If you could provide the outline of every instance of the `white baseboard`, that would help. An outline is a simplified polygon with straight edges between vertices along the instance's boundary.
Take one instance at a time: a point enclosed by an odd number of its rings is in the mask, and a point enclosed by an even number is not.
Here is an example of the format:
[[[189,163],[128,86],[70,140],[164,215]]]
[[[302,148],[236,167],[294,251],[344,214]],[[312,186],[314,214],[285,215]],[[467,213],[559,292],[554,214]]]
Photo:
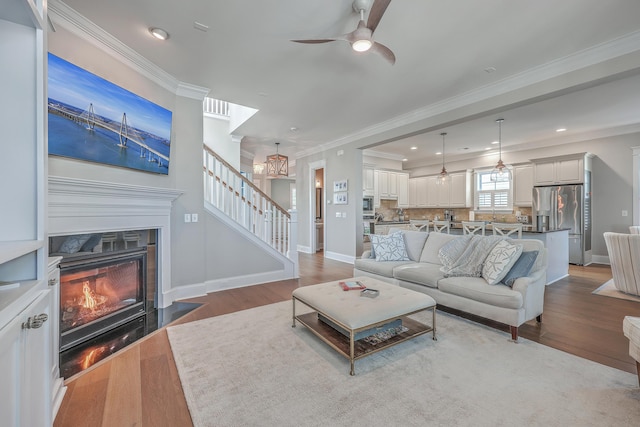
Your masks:
[[[206,287],[204,283],[196,284],[175,287],[171,289],[163,294],[163,305],[161,308],[169,307],[173,302],[184,299],[199,297],[206,295]]]
[[[327,251],[325,251],[324,254],[325,258],[327,258],[351,264],[354,264],[354,262],[356,258],[353,256]]]
[[[592,263],[603,264],[610,265],[610,261],[608,256],[597,255],[593,255],[592,258]]]
[[[209,280],[205,282],[206,293],[255,285],[265,283],[283,280],[296,279],[290,271],[279,270],[277,271],[267,272],[221,279]]]
[[[297,248],[298,252],[306,253],[308,254],[312,254],[316,252],[312,251],[310,246],[297,245]]]

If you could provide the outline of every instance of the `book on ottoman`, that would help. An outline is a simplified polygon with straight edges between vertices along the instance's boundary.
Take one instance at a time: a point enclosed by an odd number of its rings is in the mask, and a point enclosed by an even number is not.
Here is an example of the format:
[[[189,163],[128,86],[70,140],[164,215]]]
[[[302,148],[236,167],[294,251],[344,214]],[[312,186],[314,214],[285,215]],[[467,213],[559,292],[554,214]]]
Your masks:
[[[397,319],[390,322],[380,326],[367,329],[356,333],[354,337],[355,342],[362,339],[381,332],[385,332],[391,329],[398,328],[402,327],[402,319]],[[330,326],[339,332],[349,338],[349,332],[340,326],[336,324],[326,317],[319,313],[317,318],[324,323]]]

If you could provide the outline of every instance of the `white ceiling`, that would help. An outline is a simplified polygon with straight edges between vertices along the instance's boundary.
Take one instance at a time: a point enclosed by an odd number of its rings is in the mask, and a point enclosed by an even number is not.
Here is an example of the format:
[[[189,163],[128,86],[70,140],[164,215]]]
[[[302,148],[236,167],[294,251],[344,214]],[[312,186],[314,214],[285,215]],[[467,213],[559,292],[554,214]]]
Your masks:
[[[261,158],[274,151],[274,142],[281,141],[280,152],[294,157],[327,146],[362,140],[369,146],[392,140],[374,150],[410,158],[408,165],[440,163],[441,131],[447,131],[447,157],[483,152],[497,137],[496,118],[503,117],[503,151],[533,144],[538,146],[587,139],[594,135],[622,133],[640,127],[640,0],[448,0],[392,0],[373,37],[391,49],[397,57],[395,66],[373,54],[355,54],[345,41],[313,45],[291,43],[291,39],[331,37],[352,31],[359,20],[350,0],[135,0],[65,0],[66,4],[180,81],[210,89],[209,96],[260,110],[237,131],[243,138],[243,149]],[[163,27],[171,36],[166,42],[159,42],[147,34],[150,26]],[[499,99],[507,90],[521,90],[517,103]],[[449,107],[460,110],[454,120],[443,118]],[[584,70],[603,64],[591,78]],[[195,21],[209,27],[206,32],[194,28]],[[569,129],[562,134],[555,134],[558,127]],[[474,107],[464,114],[465,102]],[[626,60],[624,73],[618,65]],[[419,125],[426,118],[430,125]]]

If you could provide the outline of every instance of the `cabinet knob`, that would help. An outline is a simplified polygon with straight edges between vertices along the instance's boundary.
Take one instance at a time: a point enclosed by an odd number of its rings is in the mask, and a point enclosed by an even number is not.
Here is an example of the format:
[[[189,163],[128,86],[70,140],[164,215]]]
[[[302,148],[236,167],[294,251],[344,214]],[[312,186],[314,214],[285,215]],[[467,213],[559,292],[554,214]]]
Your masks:
[[[25,329],[36,329],[41,327],[48,319],[48,315],[44,313],[38,315],[36,315],[27,319],[27,321],[22,324],[22,328]]]
[[[53,278],[48,280],[48,285],[51,286],[55,286],[57,283],[57,279],[55,278]]]

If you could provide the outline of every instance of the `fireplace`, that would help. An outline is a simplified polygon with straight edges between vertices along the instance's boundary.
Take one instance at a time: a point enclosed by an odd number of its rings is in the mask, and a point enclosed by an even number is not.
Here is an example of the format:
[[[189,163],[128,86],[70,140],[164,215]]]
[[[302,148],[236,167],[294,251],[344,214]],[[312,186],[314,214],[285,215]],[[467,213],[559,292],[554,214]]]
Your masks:
[[[63,351],[93,338],[139,317],[144,316],[147,310],[147,248],[139,248],[89,255],[89,256],[63,260],[60,265],[60,349]]]

